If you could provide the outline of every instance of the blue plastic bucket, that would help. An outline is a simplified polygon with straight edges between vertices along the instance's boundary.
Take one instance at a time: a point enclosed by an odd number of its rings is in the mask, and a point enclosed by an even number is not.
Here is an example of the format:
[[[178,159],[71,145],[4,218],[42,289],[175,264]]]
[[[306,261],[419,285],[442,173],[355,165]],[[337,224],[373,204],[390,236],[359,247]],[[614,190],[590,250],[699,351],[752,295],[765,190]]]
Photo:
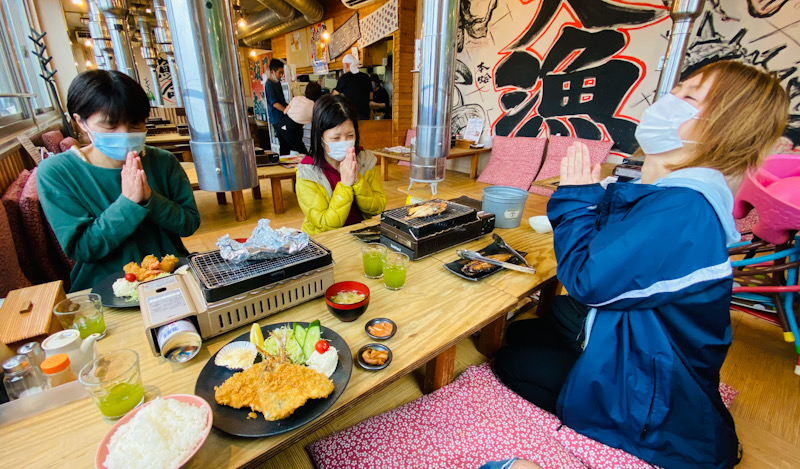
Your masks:
[[[496,215],[495,228],[515,228],[519,226],[521,221],[524,208],[527,198],[528,192],[518,188],[506,186],[490,186],[483,190],[482,210]]]

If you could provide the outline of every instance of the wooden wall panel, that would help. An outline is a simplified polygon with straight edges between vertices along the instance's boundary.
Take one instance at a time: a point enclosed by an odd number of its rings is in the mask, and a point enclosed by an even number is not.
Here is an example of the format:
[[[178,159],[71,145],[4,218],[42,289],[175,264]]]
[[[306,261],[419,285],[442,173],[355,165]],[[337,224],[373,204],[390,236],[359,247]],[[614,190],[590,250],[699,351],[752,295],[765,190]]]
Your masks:
[[[414,64],[414,45],[416,34],[416,0],[399,0],[399,30],[394,33],[393,50],[393,94],[392,98],[393,116],[393,130],[392,134],[394,146],[404,144],[406,132],[412,127],[414,75],[411,71]]]
[[[17,177],[22,170],[27,169],[32,169],[35,165],[29,156],[21,148],[0,156],[0,195],[2,195],[8,187]]]

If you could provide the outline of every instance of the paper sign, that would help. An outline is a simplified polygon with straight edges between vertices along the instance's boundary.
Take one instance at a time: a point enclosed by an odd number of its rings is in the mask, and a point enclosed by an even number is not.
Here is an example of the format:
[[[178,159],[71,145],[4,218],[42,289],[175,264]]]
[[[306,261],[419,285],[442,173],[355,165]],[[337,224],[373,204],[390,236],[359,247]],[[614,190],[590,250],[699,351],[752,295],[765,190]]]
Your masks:
[[[463,139],[475,142],[476,144],[479,140],[483,129],[484,120],[477,118],[470,118],[464,131]]]

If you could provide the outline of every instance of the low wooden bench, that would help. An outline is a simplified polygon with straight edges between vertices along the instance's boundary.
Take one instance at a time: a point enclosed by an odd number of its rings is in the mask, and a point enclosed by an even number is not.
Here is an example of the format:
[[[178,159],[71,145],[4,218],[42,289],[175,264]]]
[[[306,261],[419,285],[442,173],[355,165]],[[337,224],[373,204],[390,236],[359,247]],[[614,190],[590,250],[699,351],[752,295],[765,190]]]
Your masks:
[[[294,191],[296,180],[296,168],[286,168],[280,165],[257,167],[258,179],[270,179],[272,192],[273,203],[273,207],[276,214],[284,213],[281,181],[284,179],[291,179]],[[232,198],[237,221],[242,221],[247,219],[246,210],[244,206],[243,191],[231,191]],[[194,163],[180,163],[186,173],[194,190],[200,190]],[[224,205],[228,203],[224,192],[217,192],[217,199],[219,204]],[[260,185],[252,188],[253,199],[261,199]]]
[[[480,153],[490,150],[483,148],[451,148],[447,159],[454,159],[458,158],[471,157],[471,163],[470,176],[473,180],[477,178],[478,165]],[[402,161],[410,161],[410,153],[398,153],[387,151],[386,147],[372,150],[375,156],[379,158],[382,168],[383,178],[384,182],[388,180],[388,169],[387,158]]]

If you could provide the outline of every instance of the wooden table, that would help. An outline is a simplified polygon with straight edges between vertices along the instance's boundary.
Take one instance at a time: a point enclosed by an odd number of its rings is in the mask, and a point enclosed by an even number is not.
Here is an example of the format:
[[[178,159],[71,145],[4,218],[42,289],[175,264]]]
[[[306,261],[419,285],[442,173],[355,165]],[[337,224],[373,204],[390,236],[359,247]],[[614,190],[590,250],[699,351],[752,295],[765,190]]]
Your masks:
[[[447,160],[466,157],[472,157],[471,163],[470,176],[473,179],[477,178],[477,172],[480,152],[489,151],[484,148],[475,149],[471,148],[451,148]],[[388,164],[386,164],[386,159],[393,159],[401,161],[410,161],[410,153],[399,153],[387,151],[385,147],[371,151],[379,158],[381,163],[384,181],[388,181]]]
[[[377,317],[390,317],[397,323],[398,331],[394,337],[385,342],[393,351],[394,359],[389,367],[379,372],[364,371],[355,364],[347,388],[333,406],[315,421],[297,430],[266,438],[246,438],[234,437],[214,429],[195,457],[185,466],[194,468],[255,466],[285,449],[399,378],[426,363],[425,389],[429,391],[449,383],[453,377],[456,344],[476,331],[481,331],[480,347],[483,351],[492,352],[499,346],[507,314],[518,302],[518,294],[525,294],[552,280],[555,273],[551,236],[534,233],[529,227],[497,231],[518,249],[531,252],[539,274],[529,275],[506,271],[480,282],[471,282],[446,272],[441,263],[455,259],[455,248],[410,264],[406,287],[399,291],[389,291],[382,286],[382,279],[364,279],[360,251],[362,244],[347,233],[356,225],[313,236],[334,253],[336,281],[359,280],[371,288],[371,303],[365,314],[352,323],[341,323],[328,312],[321,297],[259,321],[263,325],[286,321],[310,321],[316,318],[343,337],[352,352],[372,341],[364,332],[365,321]],[[4,455],[4,467],[91,467],[99,443],[114,423],[103,419],[92,401],[88,397],[0,428],[0,450]],[[97,344],[100,354],[125,347],[137,351],[147,398],[182,393],[193,394],[197,376],[210,357],[230,340],[249,330],[249,326],[206,340],[198,356],[186,363],[173,363],[151,355],[138,309],[107,309],[105,313],[108,335]],[[491,238],[486,236],[467,247],[489,244]]]
[[[146,144],[152,146],[158,147],[167,145],[184,144],[188,144],[190,141],[190,135],[181,135],[176,132],[172,132],[170,133],[163,133],[146,136]]]
[[[284,179],[292,179],[294,190],[296,177],[296,168],[287,168],[280,165],[257,167],[258,179],[270,179],[272,192],[273,204],[273,208],[276,214],[284,213],[284,209],[281,182]],[[247,219],[246,210],[244,204],[243,191],[231,191],[232,198],[237,221],[242,221]],[[195,167],[193,163],[180,163],[186,173],[194,190],[200,190]],[[219,204],[224,205],[228,203],[224,192],[217,192],[217,199]],[[251,189],[254,199],[261,199],[260,185]]]

